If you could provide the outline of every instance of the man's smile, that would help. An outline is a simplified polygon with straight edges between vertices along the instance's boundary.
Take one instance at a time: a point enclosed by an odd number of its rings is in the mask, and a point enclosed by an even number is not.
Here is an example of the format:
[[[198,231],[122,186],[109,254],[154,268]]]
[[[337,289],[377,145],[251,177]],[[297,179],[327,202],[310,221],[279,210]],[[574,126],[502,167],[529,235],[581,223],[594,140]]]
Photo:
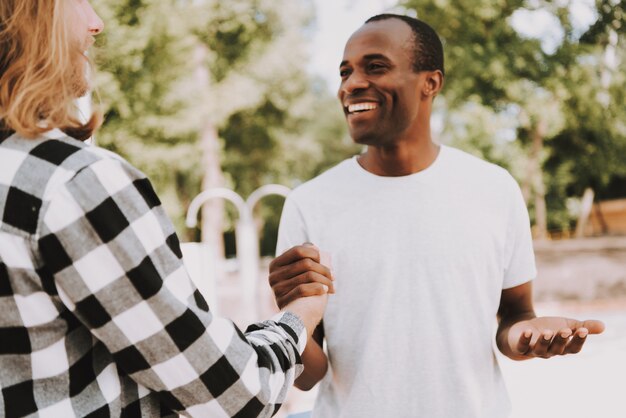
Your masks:
[[[378,104],[374,102],[362,102],[364,103],[351,104],[347,106],[348,113],[355,113],[367,111],[376,109],[378,108]]]
[[[363,113],[378,109],[380,105],[376,102],[370,101],[347,104],[343,107],[347,115],[351,115]]]

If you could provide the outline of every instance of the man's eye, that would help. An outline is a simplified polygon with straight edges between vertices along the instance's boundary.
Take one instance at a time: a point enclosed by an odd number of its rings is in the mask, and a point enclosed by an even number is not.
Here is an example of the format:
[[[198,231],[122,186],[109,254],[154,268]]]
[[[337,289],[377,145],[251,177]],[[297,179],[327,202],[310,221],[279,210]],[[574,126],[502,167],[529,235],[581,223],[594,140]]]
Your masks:
[[[371,63],[368,65],[368,69],[372,71],[375,71],[384,69],[385,67],[383,64],[379,63]]]
[[[342,69],[341,71],[340,69],[340,75],[342,78],[348,76],[350,72],[346,69]]]

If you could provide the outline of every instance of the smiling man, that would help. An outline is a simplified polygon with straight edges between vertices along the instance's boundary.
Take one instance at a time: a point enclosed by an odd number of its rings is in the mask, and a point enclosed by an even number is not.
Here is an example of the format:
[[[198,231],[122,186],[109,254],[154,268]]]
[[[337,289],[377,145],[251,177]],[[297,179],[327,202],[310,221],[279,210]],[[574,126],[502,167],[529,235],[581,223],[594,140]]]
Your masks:
[[[518,184],[504,169],[432,140],[430,122],[433,101],[444,85],[443,46],[434,30],[419,20],[399,15],[379,15],[368,20],[348,41],[340,67],[341,85],[338,94],[353,140],[368,147],[363,154],[349,159],[293,191],[285,203],[279,233],[278,257],[270,266],[270,279],[279,307],[308,292],[313,281],[335,288],[322,323],[302,355],[305,370],[295,384],[305,390],[322,381],[313,417],[506,417],[511,407],[492,347],[494,331],[498,348],[511,359],[546,358],[580,351],[588,334],[601,333],[605,325],[598,321],[581,321],[557,317],[535,317],[530,284],[536,273],[528,214]],[[331,253],[332,268],[321,261],[319,249]],[[298,246],[304,242],[314,243],[318,248]],[[328,357],[321,348],[325,339]]]

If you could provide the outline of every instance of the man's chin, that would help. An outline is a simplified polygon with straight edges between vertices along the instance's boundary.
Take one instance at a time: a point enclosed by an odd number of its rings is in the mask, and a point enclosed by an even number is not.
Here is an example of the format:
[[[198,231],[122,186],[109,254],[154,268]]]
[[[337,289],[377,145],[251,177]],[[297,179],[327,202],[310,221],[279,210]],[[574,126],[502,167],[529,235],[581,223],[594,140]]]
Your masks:
[[[79,63],[76,67],[71,77],[71,89],[72,93],[75,98],[79,98],[85,96],[91,89],[91,85],[88,74],[89,74],[88,67],[84,56],[81,55],[79,58]]]
[[[87,95],[91,89],[90,83],[83,79],[84,80],[75,80],[73,84],[72,85],[72,93],[74,97],[79,98],[83,97]]]
[[[361,145],[377,145],[380,141],[380,135],[377,134],[370,131],[366,132],[359,130],[351,130],[350,135],[354,143]]]

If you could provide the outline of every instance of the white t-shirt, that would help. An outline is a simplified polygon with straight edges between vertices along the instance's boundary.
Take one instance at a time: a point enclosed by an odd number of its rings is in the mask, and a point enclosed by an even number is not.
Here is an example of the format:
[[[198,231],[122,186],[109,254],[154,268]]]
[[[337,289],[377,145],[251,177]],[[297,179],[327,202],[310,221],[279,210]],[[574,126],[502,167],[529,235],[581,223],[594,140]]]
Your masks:
[[[504,169],[450,147],[441,146],[438,157],[432,165],[423,171],[403,177],[381,177],[364,170],[353,157],[294,190],[285,202],[279,232],[278,253],[308,240],[331,254],[336,291],[330,298],[324,320],[327,348],[331,367],[322,381],[313,414],[315,418],[394,417],[490,418],[508,416],[510,404],[492,347],[501,290],[522,284],[534,278],[536,274],[528,214],[518,184]]]

